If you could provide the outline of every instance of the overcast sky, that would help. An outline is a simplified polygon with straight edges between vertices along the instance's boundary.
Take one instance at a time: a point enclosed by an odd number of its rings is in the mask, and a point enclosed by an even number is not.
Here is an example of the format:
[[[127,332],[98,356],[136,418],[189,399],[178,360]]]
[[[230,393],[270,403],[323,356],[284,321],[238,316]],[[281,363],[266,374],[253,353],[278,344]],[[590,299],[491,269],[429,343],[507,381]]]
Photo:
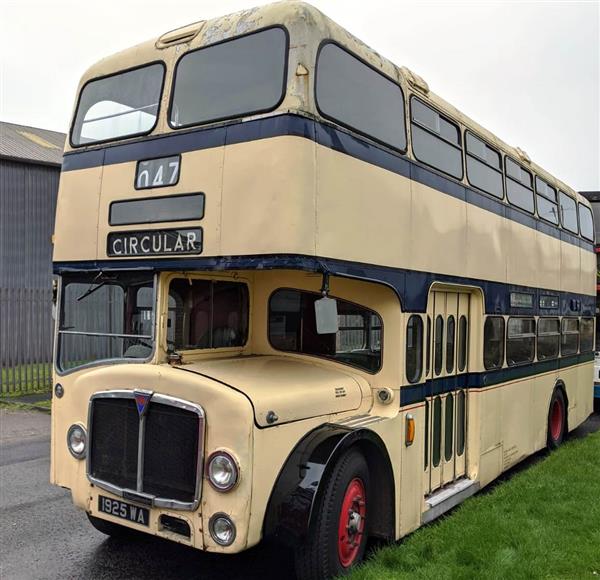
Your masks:
[[[537,163],[578,190],[600,190],[600,1],[533,2],[453,1],[313,0],[313,4],[397,65],[405,65],[425,78],[431,89],[510,144],[523,148]],[[67,132],[78,79],[87,67],[105,56],[188,23],[267,3],[255,0],[0,0],[0,120]]]

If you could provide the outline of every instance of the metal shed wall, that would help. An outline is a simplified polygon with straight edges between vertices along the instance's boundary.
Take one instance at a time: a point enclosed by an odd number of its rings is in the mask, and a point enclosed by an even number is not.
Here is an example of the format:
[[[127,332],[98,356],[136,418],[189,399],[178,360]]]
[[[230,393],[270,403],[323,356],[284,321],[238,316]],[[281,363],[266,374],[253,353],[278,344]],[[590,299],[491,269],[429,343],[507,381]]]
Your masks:
[[[41,390],[51,387],[52,332],[52,237],[60,172],[60,166],[45,165],[0,159],[0,393]]]

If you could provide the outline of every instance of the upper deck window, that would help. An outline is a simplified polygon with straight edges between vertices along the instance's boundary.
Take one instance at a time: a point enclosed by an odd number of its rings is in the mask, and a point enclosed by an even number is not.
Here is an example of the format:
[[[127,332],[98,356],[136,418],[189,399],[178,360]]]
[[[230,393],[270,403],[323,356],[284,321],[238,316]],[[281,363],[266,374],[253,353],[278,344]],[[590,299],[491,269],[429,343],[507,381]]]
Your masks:
[[[382,321],[378,314],[364,307],[343,300],[337,299],[338,321],[339,328],[337,333],[325,334],[317,334],[314,303],[321,298],[321,294],[289,289],[281,289],[272,294],[269,305],[269,339],[273,347],[279,350],[314,355],[332,359],[338,362],[354,366],[371,373],[377,372],[381,368],[382,360]]]
[[[359,132],[400,150],[406,149],[406,137],[404,113],[404,98],[401,88],[390,79],[333,43],[327,43],[321,49],[318,57],[316,77],[316,99],[318,108],[323,115]]]
[[[566,229],[576,234],[578,233],[578,226],[577,209],[575,200],[563,192],[559,190],[560,213],[562,226]]]
[[[411,126],[412,144],[414,154],[417,159],[437,169],[458,179],[462,179],[463,171],[460,132],[458,127],[435,110],[413,97],[411,101],[411,116],[412,122]]]
[[[579,204],[579,218],[582,236],[589,240],[593,242],[594,240],[594,223],[592,213],[590,208],[580,203]]]
[[[276,108],[283,98],[285,90],[287,62],[287,33],[281,27],[274,27],[188,52],[179,61],[176,68],[169,119],[170,125],[175,128],[188,126],[268,111]]]
[[[534,202],[532,176],[528,171],[520,167],[518,164],[507,157],[505,161],[506,171],[506,180],[507,196],[510,203],[525,210],[530,213],[534,213]]]
[[[79,146],[126,137],[146,134],[152,131],[156,124],[164,77],[164,64],[155,63],[90,81],[83,88],[80,95],[77,110],[71,132],[71,145]]]
[[[467,177],[470,184],[501,199],[504,195],[501,162],[501,156],[497,151],[489,146],[483,141],[468,131],[466,133],[466,154]]]
[[[554,224],[558,224],[558,217],[557,194],[556,189],[543,180],[536,176],[535,181],[537,204],[537,209],[539,217]]]

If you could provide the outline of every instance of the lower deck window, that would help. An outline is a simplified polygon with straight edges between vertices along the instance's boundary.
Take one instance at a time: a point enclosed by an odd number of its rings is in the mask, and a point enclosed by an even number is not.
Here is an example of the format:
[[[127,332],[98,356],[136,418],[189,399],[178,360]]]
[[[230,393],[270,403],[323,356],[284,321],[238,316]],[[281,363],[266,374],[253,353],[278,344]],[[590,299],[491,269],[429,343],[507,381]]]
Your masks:
[[[421,377],[422,363],[423,322],[419,315],[412,315],[408,321],[406,335],[406,373],[407,379],[411,384],[419,381]]]
[[[507,327],[507,339],[506,350],[507,364],[510,366],[531,362],[533,361],[535,354],[535,320],[532,318],[510,318]]]
[[[580,352],[584,353],[593,351],[594,347],[594,318],[582,318],[580,324]]]
[[[321,298],[320,294],[290,289],[282,289],[275,292],[271,297],[269,305],[269,340],[274,348],[280,350],[321,356],[371,372],[377,372],[382,366],[382,321],[377,313],[360,306],[337,298],[338,322],[338,333],[317,334],[314,305],[315,301]]]
[[[504,319],[501,317],[488,317],[485,322],[484,329],[484,365],[487,370],[501,368],[504,360],[504,332],[505,334]]]
[[[563,318],[562,321],[561,352],[562,356],[575,354],[578,352],[579,344],[579,320],[576,318]]]
[[[537,345],[538,351],[538,359],[539,361],[557,358],[559,353],[560,332],[559,319],[557,318],[540,318],[538,321],[538,341]]]

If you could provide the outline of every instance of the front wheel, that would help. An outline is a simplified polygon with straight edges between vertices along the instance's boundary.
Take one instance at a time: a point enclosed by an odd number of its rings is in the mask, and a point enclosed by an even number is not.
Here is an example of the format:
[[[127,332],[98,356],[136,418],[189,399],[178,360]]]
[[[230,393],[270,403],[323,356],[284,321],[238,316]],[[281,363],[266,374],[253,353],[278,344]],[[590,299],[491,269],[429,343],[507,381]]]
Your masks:
[[[369,488],[370,484],[368,466],[362,454],[357,450],[351,450],[339,459],[325,485],[323,497],[318,508],[313,534],[296,552],[296,569],[298,580],[321,580],[327,578],[333,578],[347,574],[350,568],[362,560],[367,542],[367,527]]]
[[[553,393],[550,405],[548,419],[547,444],[549,449],[555,449],[559,447],[563,441],[566,434],[566,424],[567,414],[565,400],[562,390],[560,388],[556,388]]]

